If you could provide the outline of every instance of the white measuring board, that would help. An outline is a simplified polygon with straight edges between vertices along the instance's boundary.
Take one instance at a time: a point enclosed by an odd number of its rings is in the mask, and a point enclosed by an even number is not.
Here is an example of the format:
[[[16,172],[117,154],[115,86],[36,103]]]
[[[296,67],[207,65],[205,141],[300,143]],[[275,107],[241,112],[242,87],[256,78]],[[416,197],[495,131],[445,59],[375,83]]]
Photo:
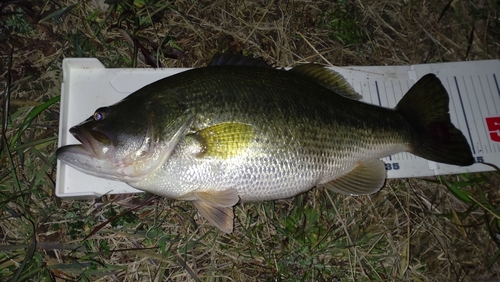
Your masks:
[[[463,132],[471,147],[477,163],[468,167],[462,167],[431,162],[408,153],[401,153],[383,158],[389,178],[417,177],[494,170],[490,167],[480,163],[484,162],[500,166],[500,60],[490,60],[405,66],[345,67],[333,67],[332,69],[342,74],[367,103],[393,108],[417,80],[428,73],[434,73],[440,79],[450,95],[450,113],[452,122]],[[63,82],[61,88],[61,103],[59,133],[59,146],[79,143],[69,132],[70,128],[91,116],[97,108],[115,103],[144,86],[164,77],[181,72],[188,69],[107,69],[96,59],[71,58],[63,60]],[[121,182],[103,179],[85,174],[59,161],[57,167],[56,195],[68,199],[91,199],[107,194],[136,193],[140,191]]]

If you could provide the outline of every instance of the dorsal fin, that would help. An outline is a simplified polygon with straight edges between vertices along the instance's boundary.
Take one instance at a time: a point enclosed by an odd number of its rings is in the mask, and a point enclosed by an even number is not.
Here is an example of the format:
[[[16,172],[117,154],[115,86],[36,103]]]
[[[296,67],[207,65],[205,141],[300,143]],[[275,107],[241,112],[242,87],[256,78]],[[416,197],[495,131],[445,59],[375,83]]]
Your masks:
[[[308,64],[300,65],[293,68],[289,70],[289,71],[301,74],[306,76],[313,80],[319,84],[335,92],[340,95],[350,99],[357,100],[361,99],[363,97],[355,91],[352,87],[345,79],[342,75],[332,70],[326,68],[320,65],[310,63]]]
[[[212,60],[209,64],[209,66],[225,66],[229,65],[234,66],[250,66],[259,67],[272,68],[260,58],[254,58],[250,56],[245,56],[239,53],[237,54],[227,52],[222,54],[215,54]]]

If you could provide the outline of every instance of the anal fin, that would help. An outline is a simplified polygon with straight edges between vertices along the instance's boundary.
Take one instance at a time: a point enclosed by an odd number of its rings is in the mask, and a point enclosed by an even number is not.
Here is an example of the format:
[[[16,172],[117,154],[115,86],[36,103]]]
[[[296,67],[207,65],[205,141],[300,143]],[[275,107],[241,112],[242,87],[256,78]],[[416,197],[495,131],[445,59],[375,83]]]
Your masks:
[[[378,159],[374,159],[359,163],[352,171],[338,178],[326,183],[318,185],[320,187],[324,187],[335,192],[350,195],[363,195],[372,194],[378,192],[384,185],[387,175],[384,162]]]
[[[239,200],[238,194],[236,189],[229,189],[221,191],[199,191],[192,194],[197,199],[193,201],[193,203],[203,217],[204,217],[213,225],[226,233],[231,233],[233,229],[233,224],[234,216],[233,207]]]

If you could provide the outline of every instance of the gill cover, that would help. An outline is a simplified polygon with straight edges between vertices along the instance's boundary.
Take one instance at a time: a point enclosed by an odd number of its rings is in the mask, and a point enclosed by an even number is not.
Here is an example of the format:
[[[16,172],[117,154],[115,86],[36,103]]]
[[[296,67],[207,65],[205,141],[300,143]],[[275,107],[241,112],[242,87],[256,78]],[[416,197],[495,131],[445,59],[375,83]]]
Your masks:
[[[159,126],[150,116],[146,115],[139,117],[135,120],[127,120],[122,116],[117,117],[100,108],[88,119],[69,130],[82,144],[65,146],[58,149],[56,153],[58,159],[75,168],[85,173],[99,177],[127,182],[137,182],[163,164],[169,157],[181,138],[187,133],[195,115],[190,110],[186,110],[179,116],[173,119],[164,126]],[[142,123],[136,121],[142,119]]]

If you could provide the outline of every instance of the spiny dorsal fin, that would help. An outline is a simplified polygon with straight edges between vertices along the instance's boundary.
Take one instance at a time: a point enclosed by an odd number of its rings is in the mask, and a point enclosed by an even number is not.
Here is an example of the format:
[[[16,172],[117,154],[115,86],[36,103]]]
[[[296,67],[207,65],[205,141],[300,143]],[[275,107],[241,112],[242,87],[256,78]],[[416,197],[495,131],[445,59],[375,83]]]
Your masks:
[[[387,175],[384,162],[378,159],[374,159],[359,163],[353,170],[339,178],[333,180],[327,183],[318,185],[320,187],[324,187],[335,192],[350,195],[363,195],[376,193],[382,188],[385,182]]]
[[[350,84],[346,81],[344,77],[338,73],[332,70],[326,68],[320,65],[310,63],[308,64],[300,65],[293,68],[289,70],[289,71],[301,74],[306,76],[325,87],[335,92],[340,95],[350,99],[357,100],[361,99],[363,97],[355,91]]]
[[[245,56],[241,54],[235,54],[227,52],[222,54],[215,54],[212,60],[209,64],[209,66],[229,66],[227,65],[236,66],[250,66],[259,67],[272,68],[260,58],[254,58],[250,56]]]

